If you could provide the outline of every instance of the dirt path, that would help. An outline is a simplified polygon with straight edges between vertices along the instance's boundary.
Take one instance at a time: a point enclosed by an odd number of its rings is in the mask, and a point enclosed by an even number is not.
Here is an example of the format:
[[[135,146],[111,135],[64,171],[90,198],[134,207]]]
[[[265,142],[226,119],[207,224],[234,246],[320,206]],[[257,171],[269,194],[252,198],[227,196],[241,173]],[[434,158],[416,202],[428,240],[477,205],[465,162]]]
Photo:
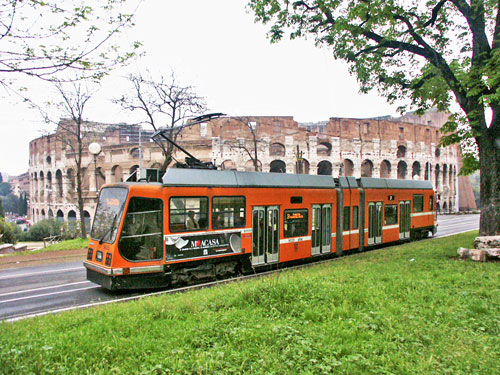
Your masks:
[[[39,253],[7,256],[0,256],[0,269],[28,267],[54,263],[61,263],[81,260],[84,261],[87,251],[86,247],[82,249],[55,251]]]

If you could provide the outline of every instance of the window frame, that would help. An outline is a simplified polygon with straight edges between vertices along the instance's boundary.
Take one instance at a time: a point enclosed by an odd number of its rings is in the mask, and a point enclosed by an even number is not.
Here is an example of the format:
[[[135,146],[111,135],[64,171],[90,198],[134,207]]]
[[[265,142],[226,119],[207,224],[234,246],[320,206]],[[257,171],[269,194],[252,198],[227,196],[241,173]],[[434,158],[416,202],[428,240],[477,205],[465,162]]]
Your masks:
[[[415,213],[425,212],[424,211],[424,195],[422,194],[414,194],[413,197],[412,202],[413,200],[413,208],[412,212]],[[419,200],[419,204],[417,207],[417,200],[416,202],[417,197]]]
[[[351,221],[351,216],[350,218],[351,212],[351,207],[349,206],[344,206],[343,211],[343,231],[350,231]],[[347,216],[346,214],[347,211]]]
[[[146,262],[156,262],[160,261],[164,259],[165,251],[165,244],[163,239],[164,233],[164,202],[162,198],[152,197],[134,196],[128,197],[127,207],[124,211],[124,218],[117,245],[120,256],[124,259],[129,262],[135,263]],[[122,236],[125,225],[129,211],[130,204],[133,199],[146,199],[158,201],[160,202],[160,210],[137,211],[130,214],[141,214],[160,211],[160,220],[159,224],[161,232],[155,234],[157,235],[160,234],[160,240],[161,246],[158,258],[146,259],[131,259],[124,254],[123,250],[123,246],[124,245],[120,246],[122,239],[133,238],[132,236]],[[143,237],[148,236],[144,234],[144,233],[133,237]]]
[[[193,232],[205,230],[209,230],[210,212],[210,200],[208,196],[172,196],[169,198],[168,209],[168,215],[169,233],[180,233]],[[207,222],[205,226],[190,230],[186,229],[182,230],[172,230],[172,224],[179,224],[177,223],[172,223],[171,218],[172,218],[171,211],[171,205],[173,199],[200,199],[200,203],[202,199],[206,199],[206,205],[207,209],[206,214]],[[184,224],[186,219],[187,213],[188,211],[192,211],[192,209],[187,210],[184,205]],[[198,214],[201,212],[201,204],[200,206],[200,210]]]
[[[307,236],[309,233],[309,209],[307,208],[295,208],[291,209],[285,209],[283,213],[283,234],[284,238],[294,238]],[[302,233],[295,235],[288,235],[288,230],[284,228],[287,228],[289,223],[287,220],[287,214],[290,213],[304,213],[305,211],[305,218],[302,219],[301,223],[304,223],[304,219],[305,221],[305,233],[300,232]]]
[[[398,204],[384,204],[384,226],[387,225],[394,225],[398,224],[398,211],[399,209]],[[390,223],[387,223],[387,219],[386,208],[388,208],[389,207],[395,207],[395,221]]]
[[[216,230],[222,230],[238,228],[244,228],[246,225],[246,215],[247,211],[246,200],[246,196],[240,195],[227,195],[221,196],[217,195],[219,196],[212,196],[211,203],[210,215],[209,222],[210,220],[211,229]],[[235,225],[226,227],[215,227],[214,224],[214,217],[215,219],[214,210],[215,206],[214,199],[216,199],[217,198],[243,198],[243,203],[244,213],[243,222],[238,226]],[[237,217],[234,214],[233,218]],[[219,211],[222,213],[225,211]]]

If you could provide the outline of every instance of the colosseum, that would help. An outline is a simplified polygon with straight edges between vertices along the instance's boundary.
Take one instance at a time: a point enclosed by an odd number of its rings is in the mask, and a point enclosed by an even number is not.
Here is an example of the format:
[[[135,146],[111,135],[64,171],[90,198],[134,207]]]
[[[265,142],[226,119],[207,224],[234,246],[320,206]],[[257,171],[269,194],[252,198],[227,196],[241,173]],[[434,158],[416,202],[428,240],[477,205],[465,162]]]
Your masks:
[[[257,168],[265,172],[320,174],[337,176],[374,177],[408,179],[424,179],[432,181],[437,193],[437,209],[446,212],[458,210],[461,203],[458,199],[460,189],[460,197],[472,194],[466,180],[456,178],[461,164],[459,146],[439,147],[440,128],[447,120],[446,114],[431,111],[420,117],[411,114],[400,118],[389,117],[364,119],[334,118],[318,123],[299,123],[291,117],[256,116],[224,117],[184,128],[178,139],[179,144],[202,161],[211,161],[221,169],[233,169],[251,171]],[[151,129],[140,129],[138,125],[118,124],[101,124],[88,122],[87,127],[93,129],[92,134],[83,137],[85,146],[82,153],[84,219],[89,225],[93,215],[98,191],[102,184],[125,181],[136,169],[159,168],[163,160],[160,148],[150,139]],[[64,124],[68,125],[69,120],[61,120],[60,125],[54,133],[30,141],[30,215],[34,222],[47,218],[56,218],[63,221],[75,221],[80,219],[76,204],[74,151],[64,143]],[[88,151],[89,142],[99,142],[102,150],[95,159]],[[178,151],[174,157],[182,161],[184,156]]]

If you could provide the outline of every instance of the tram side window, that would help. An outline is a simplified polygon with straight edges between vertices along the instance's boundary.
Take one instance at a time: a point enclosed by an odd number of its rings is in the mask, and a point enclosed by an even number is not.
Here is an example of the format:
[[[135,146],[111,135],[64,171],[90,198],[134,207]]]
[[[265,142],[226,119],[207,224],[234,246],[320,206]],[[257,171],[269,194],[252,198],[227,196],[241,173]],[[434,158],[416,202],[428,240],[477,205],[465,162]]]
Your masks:
[[[433,195],[430,195],[429,199],[429,203],[430,211],[433,211],[434,209],[434,199]]]
[[[237,228],[245,227],[245,197],[232,197],[213,197],[212,202],[212,228],[214,229]]]
[[[358,229],[359,221],[359,206],[353,206],[353,218],[352,229]]]
[[[284,237],[286,238],[304,236],[308,234],[308,209],[295,209],[293,210],[284,210]]]
[[[385,205],[384,210],[384,225],[392,225],[397,224],[398,218],[398,206],[396,205]]]
[[[137,197],[131,197],[129,203],[118,245],[120,254],[127,260],[138,261],[157,260],[163,258],[163,203],[161,199],[157,199]]]
[[[424,204],[423,195],[419,194],[418,195],[414,195],[413,204],[413,211],[414,213],[423,212],[423,208]]]
[[[208,197],[173,197],[170,199],[169,216],[169,228],[170,232],[180,232],[204,230],[208,228]]]
[[[349,206],[345,206],[344,209],[343,226],[343,230],[345,231],[350,230],[350,208]]]

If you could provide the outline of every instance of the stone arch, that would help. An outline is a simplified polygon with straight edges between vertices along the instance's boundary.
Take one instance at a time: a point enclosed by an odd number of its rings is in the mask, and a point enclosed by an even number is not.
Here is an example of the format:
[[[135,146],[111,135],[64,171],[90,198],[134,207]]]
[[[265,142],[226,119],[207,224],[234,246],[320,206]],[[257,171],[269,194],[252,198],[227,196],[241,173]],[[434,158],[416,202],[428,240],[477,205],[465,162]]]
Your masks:
[[[432,171],[432,166],[430,162],[427,162],[425,166],[425,170],[424,175],[425,180],[430,180],[430,178]]]
[[[51,191],[52,189],[52,175],[51,171],[48,171],[46,176],[47,190]]]
[[[419,162],[417,161],[415,161],[412,166],[412,179],[417,179],[414,177],[420,177],[421,173],[421,166]]]
[[[326,142],[322,142],[317,145],[317,155],[320,156],[330,156],[331,154],[332,147],[331,143],[324,141]]]
[[[446,213],[448,209],[448,206],[446,201],[444,201],[443,204],[443,211]]]
[[[317,166],[317,174],[320,175],[332,175],[332,163],[326,160],[322,160],[324,161],[319,162]]]
[[[402,145],[399,145],[397,149],[397,155],[396,153],[397,158],[404,158],[406,155],[407,150],[406,146]]]
[[[353,175],[354,169],[354,164],[352,160],[348,159],[344,159],[341,167],[342,169],[342,173],[341,175],[348,177]]]
[[[102,167],[98,167],[96,171],[97,179],[97,185],[96,189],[97,191],[106,183],[104,171]]]
[[[435,186],[436,190],[440,185],[439,183],[440,175],[440,168],[439,164],[436,164],[435,169]]]
[[[52,209],[49,208],[48,211],[48,219],[52,220],[54,217],[54,215]]]
[[[43,171],[40,171],[40,193],[43,194],[45,189],[45,182],[44,175]]]
[[[373,163],[371,160],[365,159],[361,164],[361,177],[372,177],[373,171]]]
[[[407,175],[407,164],[405,161],[401,160],[402,161],[399,161],[397,168],[397,178],[400,179],[406,179]]]
[[[134,178],[131,178],[130,176],[131,176],[138,170],[139,166],[137,165],[133,165],[129,170],[129,177],[128,176],[127,179],[129,181],[137,181],[138,177],[136,174]]]
[[[70,210],[68,213],[67,218],[68,216],[68,221],[71,222],[76,222],[77,220],[77,216],[75,211],[74,210]]]
[[[70,167],[67,171],[66,175],[69,183],[69,187],[71,191],[75,191],[76,185],[75,178],[75,174],[73,169],[71,168]]]
[[[84,210],[84,219],[85,227],[88,233],[90,230],[91,218],[90,213],[86,210]]]
[[[111,171],[112,173],[112,182],[115,183],[123,182],[123,170],[121,166],[120,165],[117,165],[113,166]]]
[[[137,147],[133,147],[129,152],[130,157],[133,159],[139,159],[140,149]]]
[[[60,169],[58,169],[55,176],[56,178],[56,188],[58,198],[63,196],[63,178],[62,173]]]
[[[308,160],[304,159],[302,160],[303,164],[303,174],[309,174],[310,172],[310,164]]]
[[[447,185],[448,175],[448,168],[447,164],[443,164],[442,176],[443,180],[443,186]]]
[[[90,187],[90,174],[87,168],[83,168],[81,169],[82,183],[82,190],[86,190],[88,191]]]
[[[284,145],[280,143],[276,142],[275,143],[271,143],[269,153],[272,156],[285,156],[286,150]]]
[[[43,208],[40,213],[41,215],[41,219],[44,220],[46,219],[45,211]]]
[[[64,222],[64,214],[60,208],[57,212],[56,216],[58,221],[63,222]]]
[[[388,160],[384,160],[381,162],[380,169],[380,178],[390,178],[391,172],[391,164]]]
[[[435,151],[435,157],[438,158],[440,157],[441,152],[440,148],[436,148]]]
[[[284,161],[277,159],[278,160],[273,160],[270,164],[270,172],[275,173],[286,173],[286,164]]]
[[[255,171],[254,162],[251,160],[249,160],[245,163],[244,168],[245,166],[245,171],[250,172],[251,172]],[[260,171],[262,171],[262,164],[259,160],[257,162],[259,172]]]
[[[221,165],[221,169],[224,170],[237,170],[236,165],[232,160],[228,159],[229,160],[225,160]]]

